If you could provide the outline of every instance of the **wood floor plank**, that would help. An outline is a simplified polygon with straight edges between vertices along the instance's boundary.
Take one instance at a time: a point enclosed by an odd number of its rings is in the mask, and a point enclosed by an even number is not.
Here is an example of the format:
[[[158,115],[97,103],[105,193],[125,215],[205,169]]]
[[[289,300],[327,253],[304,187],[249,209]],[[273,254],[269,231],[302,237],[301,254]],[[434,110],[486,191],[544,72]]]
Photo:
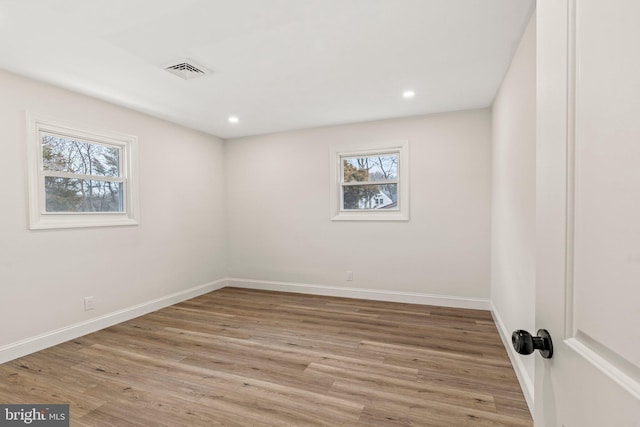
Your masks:
[[[485,427],[532,426],[532,420],[490,313],[485,311],[230,288],[225,288],[1,365],[0,366],[0,403],[70,403],[71,426],[345,426],[481,426]]]

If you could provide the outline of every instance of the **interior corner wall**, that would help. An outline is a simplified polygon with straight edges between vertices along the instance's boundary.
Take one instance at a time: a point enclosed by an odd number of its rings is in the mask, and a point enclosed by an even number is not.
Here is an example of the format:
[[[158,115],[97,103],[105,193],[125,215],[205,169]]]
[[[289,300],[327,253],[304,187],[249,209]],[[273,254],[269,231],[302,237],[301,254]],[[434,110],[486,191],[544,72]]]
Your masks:
[[[490,290],[491,116],[489,109],[475,110],[296,131],[226,141],[228,256],[230,277],[239,281],[302,284],[336,289],[349,288],[385,293],[402,292],[416,294],[488,299]],[[408,140],[410,145],[410,222],[330,221],[330,146],[347,147],[351,145],[392,140]],[[353,271],[353,281],[346,281],[346,270]]]
[[[163,299],[214,283],[226,277],[224,214],[224,144],[222,140],[152,117],[0,70],[0,127],[2,131],[0,165],[2,207],[0,214],[0,349],[10,351],[16,343],[28,344],[62,329],[98,320],[102,326],[108,318],[140,304],[161,304]],[[27,222],[26,165],[26,129],[25,110],[101,129],[136,135],[139,143],[140,222],[138,226],[45,230],[29,230]],[[95,296],[95,310],[84,311],[83,300],[84,296]]]
[[[512,330],[525,329],[535,333],[535,266],[536,194],[535,190],[536,126],[536,26],[534,13],[522,39],[494,103],[492,114],[493,118],[492,246],[491,279],[491,296],[501,333],[509,344]],[[528,402],[532,407],[534,371],[534,357],[515,356],[513,360]]]

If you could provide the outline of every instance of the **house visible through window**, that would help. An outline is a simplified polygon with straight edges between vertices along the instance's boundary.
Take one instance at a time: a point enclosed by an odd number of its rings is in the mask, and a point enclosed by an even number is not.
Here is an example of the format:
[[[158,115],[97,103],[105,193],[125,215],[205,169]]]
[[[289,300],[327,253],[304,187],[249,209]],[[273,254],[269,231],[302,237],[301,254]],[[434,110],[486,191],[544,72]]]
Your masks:
[[[136,138],[131,136],[89,130],[47,119],[30,118],[29,123],[30,136],[29,147],[30,228],[63,228],[137,224],[137,201],[135,175]]]
[[[372,156],[356,157],[342,157],[342,210],[367,209],[397,209],[398,191],[398,153],[382,154]]]
[[[408,142],[403,141],[394,144],[359,150],[332,150],[332,176],[337,177],[332,187],[332,220],[408,220]]]

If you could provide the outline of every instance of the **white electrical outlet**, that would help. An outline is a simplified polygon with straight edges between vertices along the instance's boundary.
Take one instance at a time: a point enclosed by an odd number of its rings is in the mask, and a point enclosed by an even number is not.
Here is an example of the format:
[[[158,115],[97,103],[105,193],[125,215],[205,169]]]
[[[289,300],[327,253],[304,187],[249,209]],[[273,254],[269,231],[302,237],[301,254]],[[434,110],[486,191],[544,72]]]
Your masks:
[[[94,301],[94,296],[88,296],[84,298],[84,307],[85,311],[93,310],[95,308]]]
[[[346,273],[346,281],[353,281],[353,271],[348,270],[348,271],[344,272]]]

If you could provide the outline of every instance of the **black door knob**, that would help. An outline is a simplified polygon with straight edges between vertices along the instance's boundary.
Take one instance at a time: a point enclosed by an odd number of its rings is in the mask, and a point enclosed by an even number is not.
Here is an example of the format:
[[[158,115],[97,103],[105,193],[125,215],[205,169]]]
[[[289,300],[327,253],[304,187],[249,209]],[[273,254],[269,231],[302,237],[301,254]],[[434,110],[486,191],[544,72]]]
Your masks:
[[[517,330],[512,333],[512,343],[514,348],[517,353],[525,355],[532,354],[535,350],[539,350],[542,357],[545,358],[551,358],[553,354],[553,346],[550,334],[544,328],[537,331],[538,336],[534,337],[528,332],[524,330]]]

